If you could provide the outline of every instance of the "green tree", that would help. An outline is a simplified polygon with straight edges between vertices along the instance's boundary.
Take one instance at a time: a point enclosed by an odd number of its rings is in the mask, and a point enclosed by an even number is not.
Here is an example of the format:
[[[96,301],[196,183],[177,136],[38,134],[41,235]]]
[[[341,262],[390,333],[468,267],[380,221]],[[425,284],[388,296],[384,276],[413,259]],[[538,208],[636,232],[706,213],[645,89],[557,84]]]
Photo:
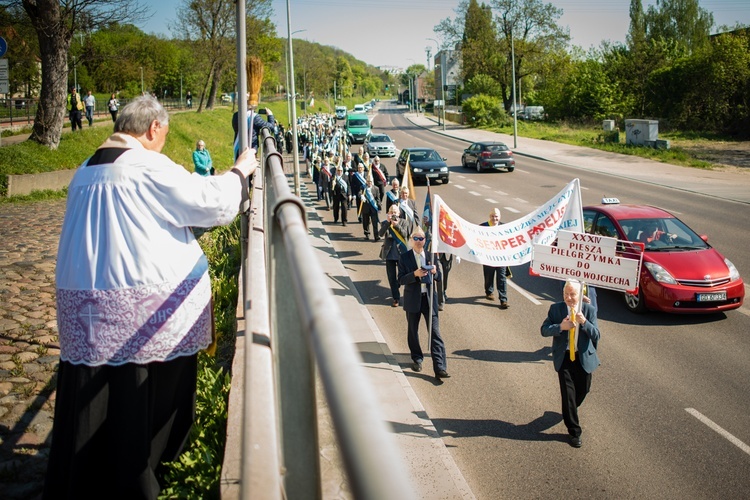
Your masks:
[[[136,0],[70,0],[63,3],[57,0],[4,0],[5,5],[15,6],[22,5],[29,18],[37,36],[42,70],[41,89],[39,102],[30,139],[53,149],[57,149],[59,142],[65,116],[68,63],[67,57],[73,36],[80,31],[90,32],[100,27],[113,22],[141,20],[145,13],[145,8],[140,6]]]
[[[500,48],[497,39],[497,32],[490,6],[485,4],[479,5],[476,0],[470,0],[465,15],[463,36],[461,44],[462,80],[469,81],[476,75],[482,74],[487,75],[498,75],[499,62],[498,57]]]
[[[8,61],[9,81],[9,90],[11,95],[21,92],[27,97],[31,97],[37,93],[41,82],[37,55],[39,51],[33,27],[28,17],[20,6],[12,6],[8,8],[0,7],[0,34],[8,43],[8,51],[5,57]]]
[[[501,124],[507,120],[507,116],[502,108],[502,104],[499,98],[483,94],[479,94],[466,99],[462,103],[462,110],[468,122],[475,126],[483,127]]]
[[[648,39],[671,41],[675,43],[680,55],[688,55],[703,48],[707,45],[710,31],[714,23],[712,14],[699,6],[699,0],[657,0],[656,4],[649,7],[645,15],[645,26]]]
[[[471,94],[476,95],[482,94],[496,98],[500,98],[502,94],[502,90],[498,82],[491,76],[484,74],[477,74],[466,83],[466,91]]]

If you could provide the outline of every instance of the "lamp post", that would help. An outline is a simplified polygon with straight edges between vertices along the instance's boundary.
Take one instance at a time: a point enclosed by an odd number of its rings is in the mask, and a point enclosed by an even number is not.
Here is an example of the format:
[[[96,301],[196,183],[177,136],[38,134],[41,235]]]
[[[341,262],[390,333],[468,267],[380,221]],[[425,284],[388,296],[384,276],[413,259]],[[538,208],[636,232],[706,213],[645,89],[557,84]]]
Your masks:
[[[286,0],[287,10],[287,17],[288,43],[288,52],[289,56],[288,60],[290,80],[290,92],[293,105],[291,106],[292,118],[291,122],[293,138],[293,148],[294,182],[295,195],[299,197],[301,193],[300,188],[299,156],[298,145],[298,135],[296,111],[296,97],[294,73],[294,60],[292,40],[292,35],[306,30],[298,30],[292,33],[291,29],[290,0]]]
[[[141,65],[140,69],[141,75],[141,90],[143,96],[144,94],[144,81],[143,72],[143,68]]]
[[[512,75],[513,111],[514,118],[513,123],[514,149],[518,148],[517,147],[517,112],[518,110],[516,102],[516,81],[515,64],[514,41],[513,31],[513,27],[511,24],[511,40],[512,62]]]

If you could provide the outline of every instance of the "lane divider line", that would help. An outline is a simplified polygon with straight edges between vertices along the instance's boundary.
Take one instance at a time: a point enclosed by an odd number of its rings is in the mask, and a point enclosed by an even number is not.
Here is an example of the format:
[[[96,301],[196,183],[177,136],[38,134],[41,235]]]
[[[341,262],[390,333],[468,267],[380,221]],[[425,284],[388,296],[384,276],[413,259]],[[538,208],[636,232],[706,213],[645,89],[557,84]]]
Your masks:
[[[707,417],[703,415],[698,411],[692,408],[686,408],[685,410],[703,423],[726,439],[747,454],[750,455],[750,446],[749,446],[721,427]]]

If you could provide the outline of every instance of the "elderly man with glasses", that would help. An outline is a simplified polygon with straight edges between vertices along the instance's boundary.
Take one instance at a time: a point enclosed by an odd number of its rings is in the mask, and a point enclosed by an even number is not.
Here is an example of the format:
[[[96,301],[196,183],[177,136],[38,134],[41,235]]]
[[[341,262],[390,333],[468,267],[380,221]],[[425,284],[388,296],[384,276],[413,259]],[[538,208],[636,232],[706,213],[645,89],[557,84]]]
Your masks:
[[[422,370],[423,353],[420,344],[418,335],[420,316],[424,317],[430,333],[430,349],[435,377],[439,380],[451,377],[447,371],[445,346],[440,334],[438,312],[437,295],[433,290],[433,280],[441,281],[442,277],[435,263],[434,255],[424,249],[425,241],[425,232],[417,226],[414,230],[411,237],[411,250],[401,255],[398,266],[398,282],[404,286],[403,307],[406,312],[407,324],[407,339],[412,361],[412,368],[416,373]]]

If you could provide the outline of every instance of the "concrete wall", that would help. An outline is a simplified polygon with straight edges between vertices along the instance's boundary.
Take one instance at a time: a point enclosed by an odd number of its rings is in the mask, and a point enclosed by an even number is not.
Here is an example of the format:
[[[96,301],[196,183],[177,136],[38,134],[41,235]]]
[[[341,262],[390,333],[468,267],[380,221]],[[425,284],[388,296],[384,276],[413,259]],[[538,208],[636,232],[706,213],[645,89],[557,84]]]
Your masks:
[[[8,175],[7,190],[7,196],[19,196],[31,194],[32,191],[53,190],[61,190],[68,186],[74,174],[76,169],[35,174]]]

